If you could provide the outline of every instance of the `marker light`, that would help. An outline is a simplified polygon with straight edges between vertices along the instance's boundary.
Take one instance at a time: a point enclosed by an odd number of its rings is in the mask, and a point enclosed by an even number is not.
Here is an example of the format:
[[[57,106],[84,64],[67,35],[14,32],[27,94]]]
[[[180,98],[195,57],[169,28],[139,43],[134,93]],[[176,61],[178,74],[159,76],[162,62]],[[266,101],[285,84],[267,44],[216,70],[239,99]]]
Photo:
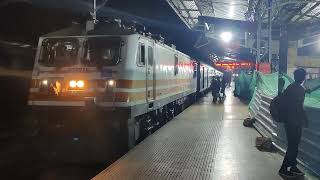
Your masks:
[[[77,82],[77,87],[79,88],[83,88],[84,86],[84,81],[80,80]]]
[[[108,80],[108,85],[110,86],[114,86],[115,83],[114,80]]]
[[[42,83],[44,85],[48,85],[48,81],[47,80],[43,80]]]
[[[69,83],[69,85],[71,88],[75,88],[77,86],[77,82],[73,80],[72,79]]]

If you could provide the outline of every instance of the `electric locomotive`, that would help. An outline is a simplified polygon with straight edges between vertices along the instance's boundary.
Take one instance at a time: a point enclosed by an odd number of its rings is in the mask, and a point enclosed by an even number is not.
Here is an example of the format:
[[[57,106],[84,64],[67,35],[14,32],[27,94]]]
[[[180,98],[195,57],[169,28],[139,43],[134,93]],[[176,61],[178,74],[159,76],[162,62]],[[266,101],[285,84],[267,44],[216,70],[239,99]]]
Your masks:
[[[195,98],[209,89],[211,77],[221,73],[210,66],[195,60],[171,46],[164,44],[162,39],[155,39],[151,34],[139,33],[133,28],[123,26],[117,23],[97,25],[94,30],[86,31],[81,24],[42,36],[39,40],[33,72],[28,104],[31,112],[26,124],[44,156],[68,162],[102,162],[125,152],[148,135],[152,133],[197,99]]]

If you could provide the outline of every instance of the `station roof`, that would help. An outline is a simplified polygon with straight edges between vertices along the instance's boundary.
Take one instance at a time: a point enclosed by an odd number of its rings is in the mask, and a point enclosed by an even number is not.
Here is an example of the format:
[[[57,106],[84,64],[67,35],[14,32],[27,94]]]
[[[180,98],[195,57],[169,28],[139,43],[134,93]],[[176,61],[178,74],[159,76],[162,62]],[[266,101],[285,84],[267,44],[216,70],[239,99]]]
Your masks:
[[[265,17],[267,16],[266,9],[267,4],[263,3],[265,1],[257,0],[167,0],[168,3],[184,23],[191,29],[195,27],[199,21],[199,17],[204,16],[208,17],[234,20],[247,21],[255,21],[256,19],[258,9],[263,13]],[[320,20],[320,1],[312,0],[302,0],[298,1],[288,0],[273,0],[273,12],[272,10],[273,22],[275,24],[280,24],[284,22],[286,23],[293,24],[312,23]],[[265,21],[268,19],[264,19]]]
[[[182,20],[189,28],[193,28],[198,22],[198,17],[201,16],[213,17],[225,19],[237,20],[246,21],[245,14],[248,9],[248,0],[167,0],[167,1],[177,14]]]
[[[299,25],[303,23],[314,23],[314,22],[319,20],[320,16],[320,1],[312,0],[299,0],[301,1],[286,0],[276,1],[274,0],[272,4],[273,8],[272,7],[273,24],[278,24],[285,23]],[[250,0],[249,3],[248,9],[247,16],[256,16],[256,14],[259,4],[259,0]],[[260,5],[260,10],[262,14],[266,17],[267,15],[266,11],[267,5]]]
[[[291,21],[296,22],[300,22],[314,19],[315,18],[319,18],[320,12],[320,2],[310,2],[312,3],[308,3],[302,4],[300,5],[302,9],[298,11],[298,13],[292,17]]]

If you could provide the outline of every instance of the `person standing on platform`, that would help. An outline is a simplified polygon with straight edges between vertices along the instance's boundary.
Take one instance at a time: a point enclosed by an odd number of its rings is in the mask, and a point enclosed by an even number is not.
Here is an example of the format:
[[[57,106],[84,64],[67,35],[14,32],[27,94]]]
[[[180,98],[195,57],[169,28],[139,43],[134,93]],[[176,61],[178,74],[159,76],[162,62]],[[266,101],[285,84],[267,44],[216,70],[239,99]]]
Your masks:
[[[283,93],[283,102],[286,108],[285,112],[280,113],[286,113],[283,120],[287,139],[287,144],[288,144],[286,153],[281,167],[279,171],[279,175],[289,178],[297,176],[302,176],[305,174],[297,168],[297,163],[298,147],[300,142],[302,129],[303,126],[307,126],[308,124],[306,113],[303,107],[305,96],[305,89],[302,84],[305,80],[306,76],[306,71],[301,68],[294,71],[294,83],[288,86]]]
[[[219,96],[218,96],[220,89],[220,82],[218,78],[217,77],[213,77],[211,81],[211,85],[210,85],[212,93],[213,98],[213,102],[216,102]]]
[[[221,91],[219,92],[221,92],[223,97],[226,97],[225,90],[227,86],[228,80],[228,75],[227,74],[229,73],[225,72],[223,75],[222,79],[221,80]]]
[[[232,73],[230,72],[228,72],[227,77],[227,87],[229,87],[230,89],[231,85],[232,77]]]

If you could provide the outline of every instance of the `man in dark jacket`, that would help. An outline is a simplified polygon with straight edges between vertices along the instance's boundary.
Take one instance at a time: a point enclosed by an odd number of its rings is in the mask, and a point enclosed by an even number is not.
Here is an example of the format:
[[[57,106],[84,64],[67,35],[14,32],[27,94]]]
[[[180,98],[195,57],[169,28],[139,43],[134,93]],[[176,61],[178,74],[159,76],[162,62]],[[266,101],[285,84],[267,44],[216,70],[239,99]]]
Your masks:
[[[211,81],[211,86],[210,84],[213,98],[213,102],[216,102],[218,97],[219,97],[218,94],[220,90],[220,82],[218,78],[219,77],[214,77]]]
[[[280,171],[279,169],[279,174],[287,178],[294,177],[297,175],[304,175],[304,173],[297,168],[297,160],[296,160],[298,153],[298,148],[300,141],[301,137],[302,127],[307,124],[307,119],[306,114],[304,110],[303,105],[305,97],[305,88],[301,85],[305,80],[306,75],[306,71],[301,68],[294,71],[294,78],[295,82],[290,85],[286,89],[283,94],[283,101],[286,107],[286,112],[286,117],[284,121],[285,130],[288,144],[286,154],[282,165]],[[290,170],[287,169],[290,168]]]
[[[221,88],[220,92],[222,93],[223,97],[226,97],[225,90],[228,85],[228,76],[229,72],[224,72],[224,73],[220,82],[221,82]]]

